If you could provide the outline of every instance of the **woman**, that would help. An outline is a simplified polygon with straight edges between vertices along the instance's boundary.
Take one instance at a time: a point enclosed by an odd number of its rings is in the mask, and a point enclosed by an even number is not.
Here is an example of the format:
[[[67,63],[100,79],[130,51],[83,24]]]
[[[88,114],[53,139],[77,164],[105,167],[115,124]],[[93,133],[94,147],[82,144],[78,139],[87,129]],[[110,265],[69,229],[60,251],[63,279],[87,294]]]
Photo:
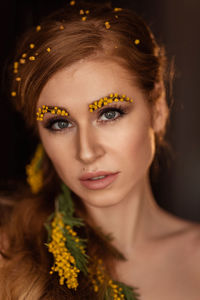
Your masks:
[[[33,128],[41,143],[31,163],[27,168],[28,180],[33,193],[24,192],[13,211],[12,217],[2,230],[1,248],[0,299],[140,299],[144,300],[167,299],[182,300],[186,299],[197,300],[199,296],[200,260],[199,225],[178,218],[162,210],[156,203],[150,184],[152,170],[157,171],[158,153],[165,143],[164,138],[169,112],[165,97],[166,60],[163,48],[159,46],[150,30],[140,18],[130,11],[99,4],[92,5],[71,1],[67,7],[47,18],[39,25],[26,33],[19,45],[13,68],[14,75],[11,94],[16,107],[23,114],[28,125]]]

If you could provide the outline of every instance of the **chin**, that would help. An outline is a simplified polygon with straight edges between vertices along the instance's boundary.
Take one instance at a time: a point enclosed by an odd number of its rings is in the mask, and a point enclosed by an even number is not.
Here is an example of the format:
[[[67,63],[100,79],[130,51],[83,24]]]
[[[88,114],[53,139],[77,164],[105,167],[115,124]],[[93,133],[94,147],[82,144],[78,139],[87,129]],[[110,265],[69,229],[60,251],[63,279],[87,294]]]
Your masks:
[[[99,199],[96,199],[92,198],[94,199],[89,199],[85,200],[83,199],[81,200],[85,203],[84,204],[94,207],[100,208],[104,208],[111,207],[117,205],[120,201],[121,200],[117,201],[116,199],[104,199],[106,198],[102,199],[103,198]]]
[[[116,205],[122,201],[123,197],[122,194],[120,197],[119,192],[111,190],[110,191],[100,190],[98,191],[94,191],[84,192],[76,191],[75,194],[78,195],[86,206],[90,206],[99,208],[110,207]]]

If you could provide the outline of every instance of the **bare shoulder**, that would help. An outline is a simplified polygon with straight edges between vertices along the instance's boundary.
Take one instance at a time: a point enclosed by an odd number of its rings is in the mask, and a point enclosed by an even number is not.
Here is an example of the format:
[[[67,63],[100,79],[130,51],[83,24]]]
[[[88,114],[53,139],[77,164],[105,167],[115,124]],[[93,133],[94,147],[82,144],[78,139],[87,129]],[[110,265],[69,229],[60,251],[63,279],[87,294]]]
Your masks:
[[[163,222],[165,230],[164,239],[165,242],[163,246],[167,248],[170,252],[171,249],[174,253],[174,250],[179,256],[181,252],[182,256],[193,255],[197,257],[199,256],[199,263],[200,261],[200,223],[188,220],[183,219],[179,217],[173,215],[169,213],[164,213],[164,218],[161,220],[165,220]]]
[[[186,228],[184,236],[185,243],[188,244],[188,247],[193,255],[197,255],[199,258],[199,264],[200,262],[200,223],[194,222],[186,221]]]
[[[187,268],[188,270],[190,269],[192,273],[198,275],[198,278],[200,278],[200,223],[186,220],[184,220],[177,218],[177,224],[179,224],[180,228],[180,229],[175,236],[173,240],[174,249],[177,249],[177,259],[181,258],[180,259]]]
[[[200,224],[198,223],[192,222],[188,222],[188,228],[183,238],[183,244],[182,242],[183,252],[182,257],[184,262],[187,267],[188,274],[193,280],[193,284],[195,284],[199,286],[200,280]]]
[[[197,248],[200,247],[200,223],[187,220],[179,220],[180,226],[181,224],[182,230],[180,231],[181,235],[181,241],[189,245],[195,249],[199,249]]]
[[[178,217],[174,217],[174,223],[173,223],[175,230],[174,229],[175,240],[181,244],[185,244],[185,248],[189,247],[193,247],[195,249],[193,250],[198,249],[199,246],[200,248],[200,223],[192,221],[182,219]]]

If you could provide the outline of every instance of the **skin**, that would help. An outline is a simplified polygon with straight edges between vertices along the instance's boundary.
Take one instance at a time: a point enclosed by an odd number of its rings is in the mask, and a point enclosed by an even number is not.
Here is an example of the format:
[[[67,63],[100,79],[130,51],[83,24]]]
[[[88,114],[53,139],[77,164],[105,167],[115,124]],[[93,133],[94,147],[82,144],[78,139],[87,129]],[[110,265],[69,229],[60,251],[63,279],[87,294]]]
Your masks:
[[[155,154],[155,133],[164,128],[168,112],[163,94],[152,111],[148,105],[146,98],[131,75],[115,62],[98,60],[89,60],[79,62],[54,74],[44,87],[37,103],[37,108],[43,105],[64,107],[69,113],[70,128],[52,132],[45,128],[46,123],[52,114],[45,114],[43,122],[38,122],[39,134],[44,147],[62,181],[81,198],[96,223],[101,226],[105,233],[112,233],[114,238],[113,243],[126,257],[128,261],[117,263],[116,279],[122,280],[127,284],[138,286],[143,300],[173,300],[186,299],[197,300],[199,291],[200,265],[196,262],[200,262],[199,239],[199,225],[179,219],[164,211],[156,204],[149,181],[149,169]],[[94,101],[113,92],[127,95],[135,101],[131,104],[123,104],[127,113],[121,118],[117,118],[113,121],[102,122],[103,117],[94,112],[90,113],[87,106]],[[119,172],[117,179],[107,188],[100,190],[89,190],[80,184],[79,177],[86,172],[101,171]],[[186,257],[193,257],[192,261],[186,263]],[[54,124],[54,129],[58,125]]]
[[[132,83],[129,75],[120,67],[113,63],[105,63],[85,62],[59,72],[47,83],[42,92],[38,102],[38,106],[45,104],[49,106],[55,105],[64,107],[70,114],[72,121],[72,126],[70,129],[59,131],[52,133],[43,127],[47,119],[51,118],[51,114],[45,114],[44,121],[39,123],[39,131],[42,142],[58,173],[62,180],[91,207],[109,207],[120,203],[137,187],[143,185],[155,152],[154,141],[154,132],[150,125],[151,117],[143,95]],[[113,122],[104,123],[97,119],[97,114],[89,112],[88,107],[90,103],[99,98],[112,92],[113,91],[128,95],[134,99],[134,104],[123,104],[128,110],[127,115]],[[112,186],[104,190],[94,191],[89,190],[82,186],[78,178],[85,172],[100,171],[105,171],[114,172],[119,171],[120,173],[117,179]]]

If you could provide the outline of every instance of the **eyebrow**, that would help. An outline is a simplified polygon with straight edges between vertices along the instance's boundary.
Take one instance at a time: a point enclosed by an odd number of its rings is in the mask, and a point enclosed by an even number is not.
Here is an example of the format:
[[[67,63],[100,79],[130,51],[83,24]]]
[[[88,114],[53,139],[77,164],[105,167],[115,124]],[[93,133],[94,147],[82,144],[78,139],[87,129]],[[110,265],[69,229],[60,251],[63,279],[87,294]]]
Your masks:
[[[114,102],[123,102],[125,101],[131,103],[133,102],[133,99],[123,94],[124,95],[121,95],[117,93],[111,93],[108,95],[103,97],[98,100],[96,100],[89,104],[89,111],[92,112],[99,109],[103,106],[106,106]]]
[[[37,113],[36,111],[37,120],[42,121],[43,121],[44,114],[48,113],[64,116],[68,116],[69,114],[65,108],[64,107],[52,106],[42,105],[42,106],[38,108]]]
[[[99,99],[94,101],[89,104],[88,103],[89,111],[91,112],[99,110],[100,108],[108,105],[113,103],[122,102],[127,102],[132,103],[133,101],[133,99],[123,94],[121,95],[117,93],[111,93],[107,95],[102,97]],[[39,107],[36,113],[37,117],[37,120],[43,121],[44,114],[49,113],[64,116],[68,116],[69,114],[66,108],[61,106],[52,106],[42,105],[42,107]]]

